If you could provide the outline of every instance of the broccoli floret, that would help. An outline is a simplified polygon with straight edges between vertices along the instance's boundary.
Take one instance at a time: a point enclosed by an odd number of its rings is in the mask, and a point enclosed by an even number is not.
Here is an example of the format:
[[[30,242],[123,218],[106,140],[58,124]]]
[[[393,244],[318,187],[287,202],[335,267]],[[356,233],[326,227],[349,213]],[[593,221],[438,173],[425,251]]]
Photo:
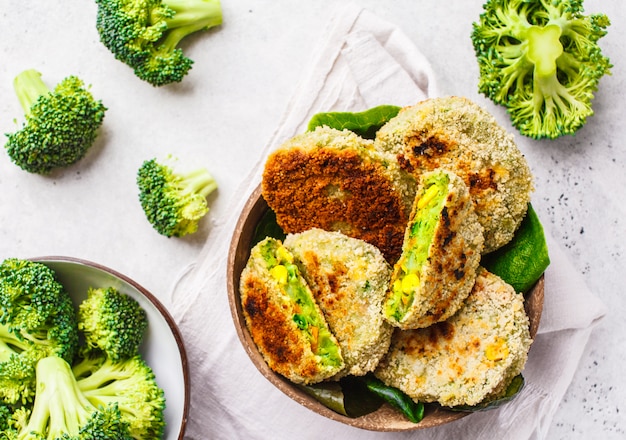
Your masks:
[[[124,422],[128,424],[131,435],[136,440],[161,438],[164,432],[165,422],[164,416],[165,402],[164,392],[157,384],[155,376],[152,370],[143,359],[139,351],[148,323],[146,312],[135,299],[118,291],[114,287],[89,289],[87,298],[79,304],[78,319],[78,326],[84,337],[85,345],[81,349],[73,367],[73,373],[77,380],[79,389],[95,407],[106,407],[114,404],[118,407]]]
[[[209,211],[206,197],[217,188],[217,183],[209,172],[204,168],[200,168],[189,171],[184,171],[178,167],[172,157],[162,161],[155,159],[145,161],[138,170],[137,177],[137,183],[139,190],[139,200],[148,220],[157,232],[168,237],[180,237],[197,231],[199,222]]]
[[[23,406],[15,407],[11,405],[1,404],[0,402],[0,439],[5,440],[10,440],[18,438],[17,436],[20,429],[27,424],[31,413],[32,406]]]
[[[78,313],[78,328],[84,336],[84,350],[89,351],[98,350],[104,353],[113,360],[131,357],[138,353],[139,347],[143,339],[148,323],[146,312],[135,299],[118,291],[113,287],[106,288],[89,288],[87,298],[79,304]]]
[[[487,0],[479,22],[473,24],[472,39],[480,70],[479,91],[496,103],[506,107],[513,125],[524,135],[533,138],[555,138],[568,134],[573,134],[586,123],[586,119],[593,114],[591,103],[601,77],[610,73],[611,63],[601,52],[597,41],[605,35],[610,22],[605,14],[583,15],[583,0]]]
[[[73,372],[77,380],[78,387],[91,403],[96,407],[117,404],[122,416],[123,421],[127,423],[132,437],[137,440],[152,440],[162,437],[165,425],[164,413],[165,407],[165,399],[163,390],[158,386],[153,372],[139,354],[130,358],[114,361],[104,355],[92,355],[81,359],[74,365]]]
[[[82,159],[94,142],[104,118],[106,108],[101,101],[97,101],[79,78],[72,76],[65,78],[52,90],[44,83],[38,71],[31,69],[18,74],[14,81],[14,88],[19,101],[25,113],[25,121],[20,129],[13,133],[7,134],[8,140],[5,147],[11,160],[21,168],[31,173],[46,174],[56,168],[66,167]]]
[[[37,393],[29,417],[23,417],[23,424],[13,421],[13,427],[8,429],[3,433],[5,437],[11,440],[58,440],[62,439],[75,440],[132,440],[128,426],[122,417],[120,411],[115,403],[97,407],[90,403],[79,388],[70,366],[66,361],[56,356],[50,356],[40,360],[37,365]]]
[[[5,431],[11,427],[11,421],[13,413],[13,409],[8,405],[4,403],[0,402],[0,438],[2,438],[1,433]]]
[[[0,400],[11,403],[32,401],[36,386],[35,369],[38,360],[51,355],[56,355],[70,362],[76,354],[78,346],[78,335],[76,313],[70,296],[61,284],[57,282],[53,271],[42,263],[12,258],[3,261],[0,267]]]
[[[193,33],[220,25],[222,21],[222,8],[219,0],[96,0],[98,8],[96,25],[102,43],[114,54],[115,58],[130,66],[137,77],[155,86],[159,86],[181,81],[191,68],[193,61],[184,55],[179,45],[184,38]]]

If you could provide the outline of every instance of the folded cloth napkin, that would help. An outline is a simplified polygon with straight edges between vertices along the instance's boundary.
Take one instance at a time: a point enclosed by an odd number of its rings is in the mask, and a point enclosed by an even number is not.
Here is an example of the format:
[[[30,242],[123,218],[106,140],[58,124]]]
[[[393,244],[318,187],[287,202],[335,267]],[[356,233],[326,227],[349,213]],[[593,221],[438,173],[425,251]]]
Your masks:
[[[305,130],[307,122],[314,113],[333,110],[360,111],[379,104],[409,105],[438,94],[434,75],[427,60],[397,27],[354,5],[342,5],[334,14],[308,70],[288,105],[280,125],[259,156],[256,164],[234,194],[230,217],[216,222],[197,262],[182,273],[172,291],[173,314],[183,334],[189,361],[191,381],[191,405],[185,438],[196,440],[207,439],[289,439],[350,438],[357,435],[361,438],[480,439],[513,439],[544,438],[556,409],[571,380],[594,323],[604,314],[604,307],[585,287],[579,276],[553,241],[549,241],[552,262],[545,275],[545,305],[538,336],[532,347],[524,374],[528,385],[514,401],[498,409],[474,414],[450,424],[426,430],[402,433],[376,433],[353,428],[318,415],[301,406],[280,392],[257,371],[243,349],[235,330],[227,299],[226,264],[229,245],[236,221],[247,198],[260,181],[263,164],[268,153],[288,138]]]

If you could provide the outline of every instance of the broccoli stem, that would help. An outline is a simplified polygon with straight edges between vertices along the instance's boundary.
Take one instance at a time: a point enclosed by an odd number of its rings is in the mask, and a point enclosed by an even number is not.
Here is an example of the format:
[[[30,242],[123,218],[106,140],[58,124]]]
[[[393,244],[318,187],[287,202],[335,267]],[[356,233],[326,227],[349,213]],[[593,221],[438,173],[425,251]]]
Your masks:
[[[62,438],[64,434],[76,435],[82,426],[86,424],[94,408],[80,391],[68,363],[59,357],[51,356],[39,361],[36,368],[37,380],[37,392],[31,415],[25,432],[32,432],[45,433],[48,426],[48,438]]]
[[[528,46],[527,56],[531,62],[535,64],[535,74],[541,77],[547,77],[556,75],[557,69],[557,65],[556,60],[563,54],[563,47],[560,41],[561,33],[561,28],[555,24],[551,24],[544,27],[536,26],[532,26],[527,30]]]
[[[0,340],[0,363],[3,363],[8,361],[15,352],[5,341]]]
[[[165,20],[169,29],[174,29],[184,27],[195,27],[199,30],[205,28],[216,26],[222,23],[222,12],[219,0],[165,0],[163,3],[175,12],[174,16]]]
[[[85,357],[80,360],[80,362],[76,363],[72,366],[72,371],[75,378],[79,381],[91,375],[99,366],[100,359],[97,357]]]
[[[39,99],[39,97],[50,93],[51,91],[41,78],[41,73],[33,69],[28,69],[17,75],[14,80],[14,89],[21,106],[23,109],[26,116],[30,114],[32,105]]]
[[[133,378],[134,372],[128,369],[130,366],[130,362],[115,362],[107,358],[101,366],[97,357],[93,359],[87,358],[82,360],[73,366],[72,371],[78,382],[79,389],[83,392],[90,391],[99,390],[103,387],[114,384],[121,381]]]
[[[182,39],[191,34],[198,31],[216,26],[222,24],[222,12],[221,5],[219,0],[166,0],[162,3],[171,9],[176,13],[172,17],[164,20],[168,30],[161,44],[169,51],[174,50],[178,45]]]
[[[182,177],[182,195],[193,194],[197,194],[205,198],[217,188],[217,183],[212,176],[206,169],[202,168],[188,172]]]
[[[12,355],[17,354],[29,348],[28,344],[24,341],[17,338],[15,334],[9,331],[5,325],[0,325],[0,363],[8,361]]]

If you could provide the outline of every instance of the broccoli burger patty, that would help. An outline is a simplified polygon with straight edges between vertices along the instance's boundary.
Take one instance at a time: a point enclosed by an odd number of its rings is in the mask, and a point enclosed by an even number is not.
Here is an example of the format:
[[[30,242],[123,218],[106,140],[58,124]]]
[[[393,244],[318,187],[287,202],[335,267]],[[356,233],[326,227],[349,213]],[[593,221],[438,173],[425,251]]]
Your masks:
[[[391,340],[392,326],[383,319],[381,310],[391,272],[391,268],[379,250],[367,242],[347,236],[338,232],[331,232],[318,229],[312,229],[301,233],[288,235],[283,243],[293,254],[298,265],[341,348],[346,367],[334,379],[347,375],[362,375],[374,370],[381,358],[387,351]]]
[[[316,383],[335,375],[344,368],[344,363],[337,340],[331,332],[307,284],[294,262],[294,257],[279,240],[267,238],[253,247],[251,254],[240,278],[240,291],[243,314],[250,333],[260,353],[270,368],[295,383],[306,384]]]
[[[504,391],[512,379],[521,372],[525,364],[530,346],[529,320],[524,309],[523,296],[495,275],[480,267],[475,286],[461,309],[449,319],[426,328],[414,330],[395,330],[388,353],[379,364],[374,374],[386,384],[400,389],[416,401],[427,402],[437,402],[444,406],[475,405]]]
[[[265,164],[262,181],[262,194],[268,205],[276,214],[278,224],[287,233],[298,233],[313,228],[342,232],[346,235],[363,240],[379,248],[390,263],[394,262],[399,256],[405,229],[415,195],[416,181],[409,173],[401,169],[394,156],[375,150],[373,141],[364,139],[346,129],[342,131],[326,127],[318,127],[313,131],[300,134],[290,139],[270,154]]]
[[[422,328],[447,319],[459,309],[469,294],[474,284],[483,246],[483,230],[475,213],[468,189],[463,180],[453,173],[443,170],[436,170],[422,174],[414,206],[406,231],[400,259],[395,263],[383,312],[386,319],[395,326],[405,329]]]
[[[446,168],[460,176],[469,188],[478,218],[484,229],[485,239],[483,253],[491,252],[510,241],[526,212],[532,190],[532,178],[528,164],[515,143],[512,135],[508,134],[487,111],[466,98],[451,96],[425,100],[413,106],[403,108],[396,117],[392,119],[378,131],[375,141],[377,148],[395,155],[405,169],[417,176],[437,168]]]

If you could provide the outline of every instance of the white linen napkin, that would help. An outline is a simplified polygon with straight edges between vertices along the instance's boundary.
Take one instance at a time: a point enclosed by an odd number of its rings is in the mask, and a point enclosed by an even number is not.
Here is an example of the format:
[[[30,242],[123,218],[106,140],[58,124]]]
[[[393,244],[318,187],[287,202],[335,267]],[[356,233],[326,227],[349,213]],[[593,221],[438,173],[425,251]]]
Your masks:
[[[305,130],[309,118],[317,112],[334,110],[359,111],[380,104],[411,105],[422,99],[438,95],[435,77],[427,60],[398,28],[353,5],[342,5],[335,13],[306,74],[299,84],[279,126],[259,156],[256,164],[234,194],[230,217],[215,223],[197,262],[183,273],[172,289],[172,311],[185,340],[191,376],[191,405],[185,438],[194,440],[209,439],[316,439],[351,438],[357,435],[362,439],[376,438],[465,439],[544,439],[555,411],[571,380],[594,323],[606,312],[601,302],[586,289],[581,279],[554,242],[548,239],[552,262],[545,275],[545,305],[538,336],[532,347],[524,374],[528,385],[514,401],[498,409],[474,414],[445,426],[405,433],[375,433],[350,427],[315,414],[281,393],[258,372],[243,349],[236,333],[228,305],[226,275],[227,254],[233,230],[244,203],[260,181],[263,164],[268,153],[288,138]]]

